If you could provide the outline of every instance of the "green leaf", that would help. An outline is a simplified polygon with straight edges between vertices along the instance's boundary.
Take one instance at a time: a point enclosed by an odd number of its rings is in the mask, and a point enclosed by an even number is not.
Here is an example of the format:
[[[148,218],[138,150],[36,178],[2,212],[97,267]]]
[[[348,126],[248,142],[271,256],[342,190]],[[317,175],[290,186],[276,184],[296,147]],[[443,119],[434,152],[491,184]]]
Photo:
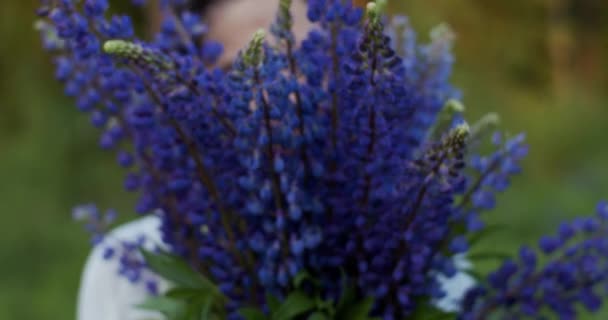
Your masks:
[[[318,312],[315,312],[308,317],[307,320],[329,320],[329,318],[326,314],[316,311]]]
[[[324,300],[320,297],[319,296],[315,297],[316,310],[321,311],[323,311],[329,315],[331,315],[335,314],[335,302],[331,300]]]
[[[163,252],[158,253],[142,250],[142,253],[149,268],[156,273],[165,279],[168,280],[181,287],[192,288],[196,288],[208,290],[215,295],[221,295],[221,293],[213,283],[190,267],[182,258]]]
[[[456,319],[456,313],[443,311],[431,304],[426,300],[419,299],[417,305],[416,309],[410,317],[411,319],[422,320],[452,320]]]
[[[209,296],[212,294],[208,290],[192,288],[176,287],[178,288],[172,288],[167,291],[164,295],[171,298],[182,300],[187,300],[202,296]]]
[[[336,316],[336,320],[366,320],[370,319],[369,314],[373,307],[374,302],[373,298],[369,297],[361,301],[348,301],[338,309]]]
[[[280,307],[281,304],[279,300],[274,296],[268,293],[266,295],[266,302],[269,308],[271,314],[273,314],[277,312]]]
[[[339,310],[351,303],[355,302],[356,298],[356,290],[354,285],[348,283],[348,280],[343,275],[342,282],[342,288],[344,288],[337,305],[336,308]]]
[[[214,313],[213,315],[212,311],[213,299],[211,296],[203,301],[200,310],[200,315],[199,319],[202,320],[210,320],[216,318]]]
[[[276,312],[272,316],[272,320],[288,320],[292,319],[296,316],[311,310],[315,307],[315,301],[304,293],[300,291],[295,291],[289,294],[285,300]]]
[[[218,296],[214,295],[209,290],[179,287],[177,288],[172,288],[165,293],[165,297],[184,302],[188,307],[188,311],[185,319],[204,320],[208,320],[217,318],[217,311],[223,308]]]
[[[298,289],[302,287],[303,282],[307,280],[311,280],[312,278],[308,272],[304,270],[299,272],[295,275],[295,276],[293,280],[294,287]]]
[[[245,318],[245,320],[266,320],[267,316],[261,311],[255,308],[241,308],[238,312],[239,314]]]
[[[452,320],[456,319],[456,314],[454,313],[441,313],[443,314],[438,314],[426,316],[421,319],[423,320]]]
[[[200,320],[199,318],[202,306],[201,305],[200,301],[191,301],[187,304],[187,308],[185,316],[182,318],[185,320]]]
[[[312,283],[313,285],[317,287],[320,285],[319,281],[309,274],[307,271],[303,270],[303,271],[298,272],[295,276],[293,280],[294,287],[297,289],[300,289],[304,282],[308,281]]]
[[[166,297],[161,296],[159,297],[151,297],[147,299],[142,303],[136,306],[136,307],[140,309],[152,311],[156,311],[161,313],[170,319],[178,319],[184,316],[186,309],[187,305],[182,301]]]

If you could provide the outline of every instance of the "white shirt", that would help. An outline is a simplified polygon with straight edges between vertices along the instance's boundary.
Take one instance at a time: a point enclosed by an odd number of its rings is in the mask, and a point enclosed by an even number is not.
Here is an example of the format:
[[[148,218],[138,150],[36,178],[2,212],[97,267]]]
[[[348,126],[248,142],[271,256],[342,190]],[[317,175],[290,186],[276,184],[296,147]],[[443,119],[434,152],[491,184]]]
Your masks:
[[[160,219],[155,216],[149,216],[123,225],[114,230],[105,238],[104,242],[96,246],[89,255],[82,274],[77,307],[77,320],[163,320],[160,315],[138,309],[135,306],[143,302],[149,295],[143,284],[134,284],[118,274],[119,266],[119,260],[114,258],[107,260],[103,258],[104,251],[107,245],[113,245],[121,241],[134,242],[144,234],[146,238],[145,248],[152,249],[153,244],[161,244],[160,230]],[[158,286],[161,291],[166,289],[167,283],[161,281]]]

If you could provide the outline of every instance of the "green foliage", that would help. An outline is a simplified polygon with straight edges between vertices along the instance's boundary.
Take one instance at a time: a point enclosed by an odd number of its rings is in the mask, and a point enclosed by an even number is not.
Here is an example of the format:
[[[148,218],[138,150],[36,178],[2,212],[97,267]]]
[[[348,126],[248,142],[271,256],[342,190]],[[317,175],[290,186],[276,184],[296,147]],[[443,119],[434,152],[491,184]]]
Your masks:
[[[411,319],[418,320],[452,320],[456,319],[457,314],[453,312],[449,312],[443,311],[428,303],[428,301],[420,301],[417,308],[413,314],[411,315]]]
[[[248,308],[243,308],[239,310],[239,314],[245,318],[245,320],[263,320],[267,319],[267,318],[266,314],[258,309],[250,307],[246,307]]]
[[[318,312],[315,312],[308,317],[307,320],[328,320],[330,319],[325,313],[317,311]]]
[[[305,271],[302,271],[295,275],[295,276],[293,280],[294,287],[298,289],[303,287],[302,286],[306,281],[310,282],[316,287],[318,284],[317,280],[312,277],[309,273]]]
[[[314,309],[316,305],[315,300],[302,291],[297,291],[290,293],[275,313],[272,314],[270,318],[273,320],[290,320],[295,318],[295,317]]]
[[[196,295],[187,299],[173,298],[168,296],[154,297],[149,298],[143,303],[137,306],[141,309],[152,311],[156,311],[164,315],[169,320],[220,320],[224,319],[222,313],[213,309],[214,302],[213,297],[206,295],[203,292],[199,291]]]
[[[147,265],[154,272],[161,277],[172,282],[175,286],[166,292],[163,296],[149,298],[145,302],[138,306],[143,309],[160,312],[169,320],[220,320],[225,318],[225,310],[224,306],[225,298],[217,287],[209,280],[195,270],[179,257],[163,252],[153,252],[141,250]]]
[[[164,252],[155,252],[142,250],[142,254],[148,267],[159,276],[171,282],[174,286],[161,296],[151,297],[137,307],[142,309],[161,313],[169,320],[220,320],[225,318],[225,312],[224,305],[226,298],[215,284],[195,270],[180,257]],[[345,279],[341,280],[345,290],[337,302],[323,299],[317,289],[319,284],[318,280],[306,272],[300,272],[293,280],[293,291],[281,301],[270,294],[265,295],[269,311],[268,315],[257,306],[243,308],[238,311],[247,320],[293,320],[297,319],[318,320],[373,320],[369,316],[374,302],[371,297],[363,298],[358,297],[355,287]],[[306,291],[305,284],[310,285],[314,289]]]
[[[136,306],[141,309],[160,312],[165,316],[170,319],[180,319],[184,314],[186,307],[186,303],[177,299],[162,296],[160,297],[153,297],[149,298],[143,303]]]
[[[366,320],[370,319],[369,314],[372,309],[374,301],[371,297],[367,297],[361,301],[352,300],[354,301],[348,301],[341,306],[336,311],[335,320]]]
[[[272,314],[276,312],[280,307],[281,303],[280,302],[277,298],[270,294],[266,294],[266,302],[270,311]]]
[[[345,289],[342,295],[338,301],[323,299],[320,294],[316,291],[318,280],[306,272],[302,272],[294,277],[293,284],[294,290],[281,302],[274,296],[267,294],[266,301],[270,312],[267,314],[255,307],[247,307],[238,311],[247,320],[292,320],[296,319],[317,320],[373,320],[369,316],[373,306],[373,299],[369,298],[359,299],[355,291],[355,287],[343,279],[342,284]],[[304,290],[304,283],[310,284],[313,289]]]
[[[350,319],[357,320],[363,320],[370,319],[369,314],[373,306],[373,300],[369,297],[362,300],[357,297],[355,286],[343,278],[342,283],[344,290],[335,308],[334,312],[330,313],[335,319],[346,320]]]
[[[207,291],[215,295],[220,295],[220,292],[214,284],[202,275],[194,270],[182,259],[169,253],[161,252],[153,252],[142,250],[142,253],[147,264],[152,271],[166,279],[181,287],[199,289]]]

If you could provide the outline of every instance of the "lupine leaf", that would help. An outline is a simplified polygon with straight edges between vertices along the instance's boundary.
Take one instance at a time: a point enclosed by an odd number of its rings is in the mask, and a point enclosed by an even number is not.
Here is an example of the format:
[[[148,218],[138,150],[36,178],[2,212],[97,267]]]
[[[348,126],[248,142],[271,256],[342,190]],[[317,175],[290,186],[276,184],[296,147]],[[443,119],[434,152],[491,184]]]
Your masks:
[[[279,300],[274,296],[270,294],[266,294],[266,302],[270,311],[271,315],[272,314],[276,313],[278,309],[279,309],[281,304]]]
[[[162,297],[151,297],[147,299],[142,303],[136,306],[136,307],[140,309],[152,311],[156,311],[161,313],[170,319],[177,319],[183,317],[185,314],[187,306],[185,302],[175,299],[161,296]]]
[[[198,315],[199,315],[198,319],[203,320],[211,320],[215,318],[216,318],[214,313],[212,309],[214,300],[213,297],[209,296],[210,297],[203,298],[200,304],[199,310],[198,311]]]
[[[456,318],[456,314],[454,313],[437,313],[439,314],[430,315],[423,318],[421,319],[424,320],[455,320]]]
[[[420,320],[451,320],[456,319],[456,314],[452,312],[447,312],[439,309],[425,300],[419,300],[419,303],[417,303],[417,307],[414,313],[410,317],[411,319]]]
[[[199,299],[196,300],[187,302],[187,306],[186,315],[182,318],[185,320],[200,320],[201,311],[202,307],[201,303]]]
[[[295,291],[289,294],[276,313],[273,314],[272,319],[275,320],[289,320],[296,316],[311,310],[315,307],[315,301],[310,297],[301,291]]]
[[[194,298],[198,296],[209,295],[209,291],[198,289],[190,288],[178,287],[176,288],[172,288],[168,290],[165,294],[165,296],[181,300],[186,300]]]
[[[318,312],[315,312],[308,317],[307,320],[329,320],[329,318],[326,314],[316,311]]]
[[[336,320],[366,320],[370,319],[369,314],[373,307],[374,302],[373,298],[369,297],[361,301],[354,301],[348,302],[341,306],[336,315]]]
[[[331,300],[324,300],[320,297],[316,297],[315,301],[316,305],[316,309],[320,311],[323,311],[328,314],[331,315],[335,314],[335,302]]]
[[[308,272],[305,271],[301,271],[296,274],[293,280],[294,286],[295,288],[299,289],[302,285],[304,281],[309,280],[313,280],[313,279]]]
[[[216,319],[218,315],[213,312],[214,303],[218,302],[219,296],[214,295],[210,290],[178,287],[179,288],[172,288],[165,293],[164,297],[182,302],[188,306],[188,311],[185,317],[186,319],[203,320],[207,320]],[[222,308],[219,304],[217,308]]]
[[[238,311],[239,314],[245,318],[245,320],[266,320],[268,319],[266,315],[261,311],[255,308],[251,308],[247,307],[248,308],[243,308]]]
[[[312,283],[313,285],[318,286],[320,285],[319,281],[313,277],[307,272],[305,271],[301,271],[295,275],[293,282],[294,286],[296,289],[300,289],[304,282],[308,281]]]
[[[181,287],[190,288],[195,288],[209,290],[210,293],[220,295],[220,292],[214,284],[202,275],[193,270],[190,266],[179,257],[163,252],[153,252],[141,250],[147,264],[151,270],[165,279],[170,281]]]
[[[337,305],[337,309],[339,310],[346,306],[347,305],[354,302],[356,298],[356,295],[354,286],[350,285],[346,285],[346,281],[343,281],[343,286],[344,290],[341,295]]]

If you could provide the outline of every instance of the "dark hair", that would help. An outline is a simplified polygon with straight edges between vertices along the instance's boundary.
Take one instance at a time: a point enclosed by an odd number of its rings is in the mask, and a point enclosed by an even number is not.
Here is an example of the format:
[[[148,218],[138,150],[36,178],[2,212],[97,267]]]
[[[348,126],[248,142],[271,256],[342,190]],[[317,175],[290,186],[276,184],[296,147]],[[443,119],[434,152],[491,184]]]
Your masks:
[[[205,12],[211,4],[216,3],[223,0],[193,0],[191,1],[190,2],[190,8],[192,11],[205,13]]]
[[[190,8],[192,11],[205,13],[209,6],[215,3],[222,1],[230,1],[228,0],[191,0],[190,3]]]

